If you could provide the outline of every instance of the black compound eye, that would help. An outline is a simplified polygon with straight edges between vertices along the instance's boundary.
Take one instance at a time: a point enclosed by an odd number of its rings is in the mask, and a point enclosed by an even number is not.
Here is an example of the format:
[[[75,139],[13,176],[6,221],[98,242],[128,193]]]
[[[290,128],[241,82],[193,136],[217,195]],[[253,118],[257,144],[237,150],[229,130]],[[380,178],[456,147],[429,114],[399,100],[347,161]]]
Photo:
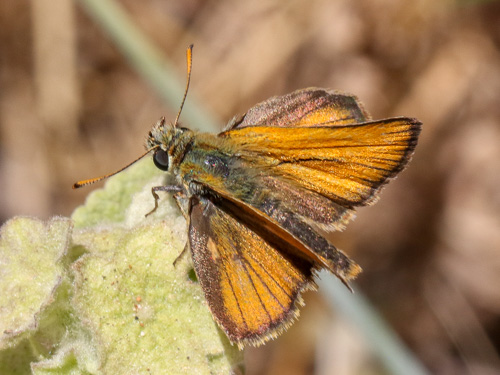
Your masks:
[[[167,152],[161,149],[159,149],[155,151],[153,158],[154,163],[158,168],[162,170],[167,171],[169,167],[168,155]]]

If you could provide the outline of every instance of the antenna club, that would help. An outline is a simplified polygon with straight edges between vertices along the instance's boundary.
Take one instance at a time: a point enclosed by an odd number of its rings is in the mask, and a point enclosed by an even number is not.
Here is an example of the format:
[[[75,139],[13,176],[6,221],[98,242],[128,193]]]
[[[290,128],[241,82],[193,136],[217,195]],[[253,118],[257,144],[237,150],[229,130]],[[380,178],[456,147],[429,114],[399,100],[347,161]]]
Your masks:
[[[179,111],[175,119],[173,126],[174,128],[177,127],[180,116],[186,99],[189,87],[191,75],[192,61],[192,54],[193,44],[192,44],[187,48],[186,52],[187,72],[187,80],[184,94]]]

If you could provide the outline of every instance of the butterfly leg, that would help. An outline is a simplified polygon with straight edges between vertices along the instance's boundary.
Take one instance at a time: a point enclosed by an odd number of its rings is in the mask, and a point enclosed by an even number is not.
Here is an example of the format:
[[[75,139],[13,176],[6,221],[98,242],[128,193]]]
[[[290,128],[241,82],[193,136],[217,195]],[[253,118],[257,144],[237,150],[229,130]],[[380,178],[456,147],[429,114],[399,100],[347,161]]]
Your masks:
[[[154,207],[150,212],[145,215],[146,217],[150,215],[156,211],[158,207],[158,203],[159,197],[157,193],[159,191],[172,192],[181,193],[182,191],[182,187],[174,185],[167,185],[165,186],[157,186],[152,188],[152,194],[154,198],[155,202],[155,206]]]
[[[173,266],[176,267],[176,265],[188,251],[189,247],[189,245],[187,241],[186,243],[183,250],[182,251],[176,258],[173,263]]]
[[[173,197],[179,209],[187,221],[188,219],[189,221],[189,210],[190,200],[183,191],[179,191],[173,195]]]
[[[190,199],[186,195],[181,187],[174,185],[167,185],[165,186],[157,186],[152,188],[152,194],[155,200],[155,204],[154,208],[150,212],[145,215],[146,217],[155,212],[158,207],[158,203],[159,197],[157,193],[159,191],[172,192],[176,192],[173,196],[179,209],[185,218],[189,221],[189,213]],[[187,242],[183,250],[176,258],[173,263],[174,267],[175,267],[177,263],[186,253],[188,249],[188,244]]]
[[[188,223],[189,223],[190,200],[183,191],[176,192],[173,196],[179,209],[185,218]],[[173,264],[174,268],[178,262],[187,252],[189,248],[189,242],[186,242],[185,246],[182,252],[178,255],[176,259],[174,260]]]

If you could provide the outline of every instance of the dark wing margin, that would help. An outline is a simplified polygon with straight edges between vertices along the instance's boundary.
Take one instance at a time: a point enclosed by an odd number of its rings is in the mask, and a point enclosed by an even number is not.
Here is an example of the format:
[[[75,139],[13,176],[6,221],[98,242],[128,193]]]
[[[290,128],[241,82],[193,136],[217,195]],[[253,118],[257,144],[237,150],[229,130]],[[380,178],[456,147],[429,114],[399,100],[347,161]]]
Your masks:
[[[210,309],[216,321],[232,342],[237,343],[240,348],[247,344],[251,344],[257,346],[274,337],[287,328],[298,315],[297,304],[301,303],[300,291],[315,287],[312,274],[313,264],[309,261],[290,252],[279,250],[276,238],[263,238],[261,233],[257,233],[225,210],[221,208],[209,199],[193,197],[190,218],[189,239],[195,271],[200,282]]]

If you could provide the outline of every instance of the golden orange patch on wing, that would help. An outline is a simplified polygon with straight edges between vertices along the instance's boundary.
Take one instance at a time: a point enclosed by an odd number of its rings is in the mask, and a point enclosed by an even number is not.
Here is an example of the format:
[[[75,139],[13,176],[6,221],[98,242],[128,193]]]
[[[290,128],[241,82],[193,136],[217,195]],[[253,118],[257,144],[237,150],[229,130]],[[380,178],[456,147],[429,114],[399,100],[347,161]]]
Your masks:
[[[356,174],[355,168],[347,168],[338,164],[334,166],[338,171],[338,175],[315,169],[307,165],[297,164],[283,164],[275,168],[284,176],[296,181],[306,188],[317,192],[331,199],[336,200],[348,201],[352,204],[361,203],[370,197],[373,187],[382,179],[387,177],[387,173],[375,173],[376,170],[372,169],[367,173],[360,172]],[[342,169],[351,170],[351,176],[343,176],[344,172]]]
[[[293,122],[293,127],[299,127],[318,126],[321,124],[326,124],[332,121],[332,113],[335,113],[336,116],[335,125],[346,125],[356,123],[353,119],[351,110],[348,108],[339,108],[325,107],[318,110],[309,113],[305,115],[297,121]]]
[[[217,260],[217,257],[218,259],[220,255],[216,244],[213,239],[209,237],[207,243],[207,248],[209,251],[212,257],[212,259]]]
[[[339,126],[304,127],[284,128],[263,126],[253,127],[247,127],[226,132],[225,135],[238,145],[238,149],[242,152],[254,152],[275,157],[281,160],[293,160],[307,158],[327,158],[332,150],[340,148],[339,154],[348,159],[351,148],[366,146],[373,147],[389,147],[384,151],[390,151],[395,147],[401,151],[408,146],[408,142],[416,139],[414,119],[397,118],[388,120],[382,120],[355,125]]]

